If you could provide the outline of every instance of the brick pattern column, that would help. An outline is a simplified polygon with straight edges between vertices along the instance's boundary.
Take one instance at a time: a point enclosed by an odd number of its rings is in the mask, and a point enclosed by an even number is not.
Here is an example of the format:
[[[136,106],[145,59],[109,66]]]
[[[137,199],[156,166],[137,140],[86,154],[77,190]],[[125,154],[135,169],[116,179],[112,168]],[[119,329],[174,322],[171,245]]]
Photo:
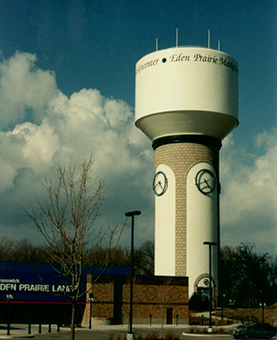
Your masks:
[[[192,143],[176,143],[161,145],[155,149],[155,169],[161,164],[165,164],[171,168],[175,175],[176,183],[176,254],[175,252],[176,269],[175,276],[183,276],[187,275],[186,266],[186,231],[187,227],[186,214],[186,182],[188,173],[191,168],[198,163],[203,162],[210,163],[218,174],[219,152],[219,148],[215,145]]]

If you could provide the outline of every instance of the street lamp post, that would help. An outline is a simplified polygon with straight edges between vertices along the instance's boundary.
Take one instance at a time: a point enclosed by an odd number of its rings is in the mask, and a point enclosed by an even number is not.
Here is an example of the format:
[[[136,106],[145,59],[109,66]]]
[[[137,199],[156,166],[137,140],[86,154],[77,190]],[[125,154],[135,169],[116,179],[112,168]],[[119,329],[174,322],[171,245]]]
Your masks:
[[[136,216],[141,215],[141,211],[132,211],[130,212],[126,212],[125,215],[127,217],[131,217],[131,263],[130,282],[130,307],[129,326],[129,333],[131,336],[132,339],[133,337],[132,325],[133,321],[133,288],[134,268],[134,216]]]
[[[92,303],[94,299],[93,295],[91,292],[89,295],[90,308],[89,321],[89,329],[93,328],[92,327]]]
[[[207,241],[202,243],[205,245],[208,245],[209,247],[209,295],[210,303],[209,320],[209,330],[212,331],[212,274],[211,255],[211,247],[217,245],[217,243],[215,242],[211,242]]]

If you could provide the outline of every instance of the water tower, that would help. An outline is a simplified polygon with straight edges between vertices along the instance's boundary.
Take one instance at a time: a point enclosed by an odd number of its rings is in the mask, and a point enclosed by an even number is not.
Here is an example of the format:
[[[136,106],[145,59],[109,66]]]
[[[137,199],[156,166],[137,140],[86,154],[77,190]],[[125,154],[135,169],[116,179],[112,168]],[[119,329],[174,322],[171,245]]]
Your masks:
[[[155,172],[153,180],[153,190],[155,194],[155,275],[176,276],[189,276],[189,297],[195,292],[209,288],[209,254],[204,242],[216,242],[218,246],[212,248],[212,274],[213,284],[218,286],[219,213],[219,195],[220,191],[219,172],[219,153],[221,142],[238,124],[238,63],[230,55],[214,49],[198,47],[175,47],[154,52],[143,57],[136,63],[136,101],[135,105],[136,117],[135,125],[152,140],[155,153]]]

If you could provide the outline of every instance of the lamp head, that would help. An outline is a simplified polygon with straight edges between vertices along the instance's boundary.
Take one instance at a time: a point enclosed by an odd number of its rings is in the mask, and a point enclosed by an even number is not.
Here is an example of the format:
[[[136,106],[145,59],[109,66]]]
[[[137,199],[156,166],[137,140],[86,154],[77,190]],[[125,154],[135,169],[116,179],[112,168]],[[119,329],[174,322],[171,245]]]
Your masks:
[[[207,241],[202,243],[205,245],[217,245],[217,242],[211,242]]]
[[[141,211],[133,211],[129,212],[126,212],[125,215],[127,217],[129,217],[137,215],[141,215]]]

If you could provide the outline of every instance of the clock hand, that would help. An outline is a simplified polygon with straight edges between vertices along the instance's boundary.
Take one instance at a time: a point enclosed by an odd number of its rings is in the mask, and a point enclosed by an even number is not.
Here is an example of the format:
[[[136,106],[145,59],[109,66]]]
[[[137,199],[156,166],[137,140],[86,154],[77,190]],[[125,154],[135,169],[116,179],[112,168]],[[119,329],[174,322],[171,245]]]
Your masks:
[[[208,181],[210,181],[205,179],[201,182],[199,182],[199,186],[200,185],[204,183],[206,183],[209,187]]]
[[[209,188],[211,188],[211,187],[208,182],[209,180],[204,179],[204,181]]]
[[[158,181],[154,188],[157,188],[155,187],[159,186],[163,189],[161,182],[162,181]]]
[[[161,188],[162,189],[163,189],[161,181],[158,182],[158,183]]]

